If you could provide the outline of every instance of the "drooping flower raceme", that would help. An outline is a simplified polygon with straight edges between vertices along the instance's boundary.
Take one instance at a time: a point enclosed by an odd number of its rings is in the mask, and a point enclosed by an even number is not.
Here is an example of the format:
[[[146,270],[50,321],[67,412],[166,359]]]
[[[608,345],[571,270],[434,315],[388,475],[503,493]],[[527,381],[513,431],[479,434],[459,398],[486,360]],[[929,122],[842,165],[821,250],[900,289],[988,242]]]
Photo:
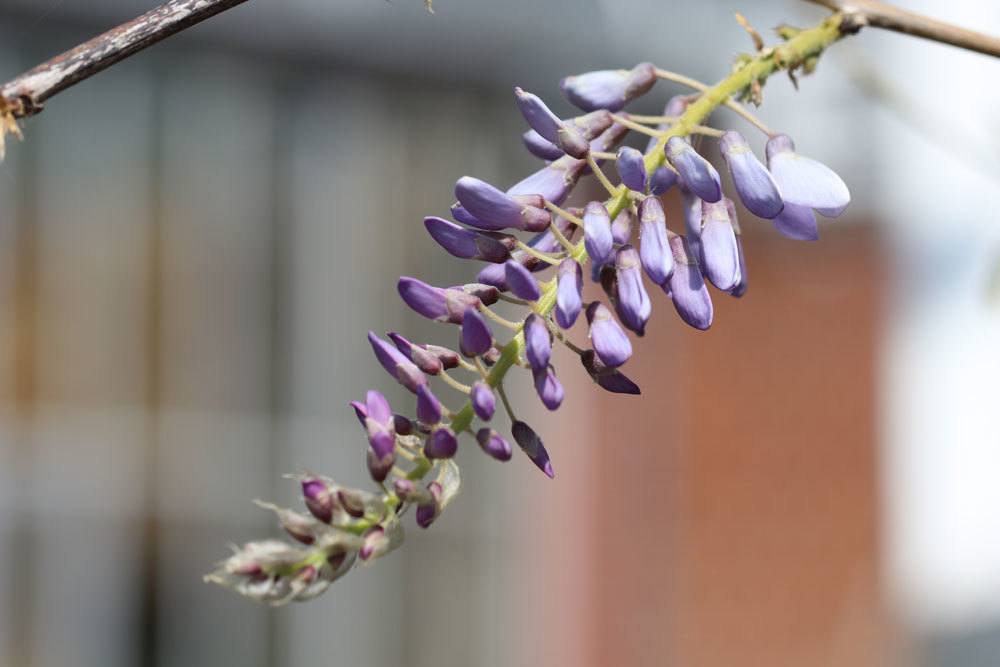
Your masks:
[[[607,392],[637,395],[641,389],[622,370],[636,351],[630,334],[643,336],[656,306],[668,298],[682,321],[700,331],[712,326],[714,310],[708,283],[726,295],[741,296],[747,291],[747,262],[734,200],[726,196],[713,157],[729,171],[737,198],[751,214],[770,220],[781,233],[800,240],[816,238],[816,215],[839,216],[851,199],[843,181],[826,166],[798,154],[789,136],[768,135],[765,166],[741,134],[706,129],[699,124],[729,96],[742,94],[756,81],[738,69],[713,90],[669,99],[662,117],[631,116],[621,109],[651,88],[662,71],[645,62],[630,70],[606,70],[567,77],[560,85],[567,99],[587,113],[562,119],[537,95],[515,88],[515,103],[529,126],[522,139],[529,152],[549,162],[505,190],[470,175],[457,179],[450,218],[428,216],[422,221],[429,235],[451,256],[484,263],[473,283],[438,287],[413,277],[400,277],[397,287],[402,301],[415,312],[456,332],[457,349],[409,340],[397,332],[367,334],[373,353],[385,372],[413,395],[405,409],[395,410],[375,388],[351,403],[368,444],[363,453],[377,492],[348,488],[312,472],[298,475],[305,513],[265,504],[297,546],[277,540],[253,541],[238,549],[206,578],[257,600],[277,604],[313,598],[357,563],[386,555],[402,542],[405,511],[412,507],[416,525],[425,529],[438,520],[459,489],[459,471],[453,457],[469,441],[499,463],[513,458],[512,441],[548,478],[555,475],[554,463],[537,431],[516,416],[503,382],[507,373],[521,366],[530,373],[537,399],[549,410],[559,409],[567,395],[555,369],[554,345],[563,345],[579,357],[583,372]],[[608,190],[608,199],[565,204],[578,182],[591,174]],[[822,33],[798,32],[784,47],[810,54],[836,36],[827,26]],[[683,205],[680,225],[671,223],[658,196],[677,186]],[[645,152],[619,145],[630,130],[641,130],[651,138]],[[790,66],[770,52],[757,55],[758,75]],[[583,276],[590,275],[608,298],[586,301]],[[461,406],[442,401],[437,382],[466,395]],[[490,308],[502,299],[523,313],[511,321]],[[704,135],[719,138],[716,150],[704,147]],[[510,421],[509,430],[497,422],[500,406]]]

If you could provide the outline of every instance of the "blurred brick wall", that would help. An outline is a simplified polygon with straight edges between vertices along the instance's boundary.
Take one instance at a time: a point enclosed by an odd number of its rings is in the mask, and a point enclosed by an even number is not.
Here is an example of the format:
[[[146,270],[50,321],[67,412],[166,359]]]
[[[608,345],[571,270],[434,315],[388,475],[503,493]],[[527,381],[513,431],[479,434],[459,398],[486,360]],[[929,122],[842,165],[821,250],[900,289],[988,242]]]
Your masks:
[[[574,474],[555,481],[572,487],[557,494],[576,503],[551,502],[544,511],[561,527],[547,534],[544,571],[565,582],[549,588],[544,606],[554,621],[547,646],[535,655],[582,660],[584,664],[802,667],[806,665],[882,666],[893,662],[893,634],[880,606],[879,569],[875,358],[881,283],[877,239],[870,226],[824,225],[820,243],[792,243],[755,221],[745,225],[751,289],[741,301],[712,293],[716,304],[715,327],[703,334],[681,325],[664,294],[653,294],[654,316],[647,336],[636,344],[636,358],[625,369],[644,388],[641,400],[610,396],[582,386],[572,393],[591,392],[588,422],[564,425],[573,442],[556,444],[563,456],[589,459],[569,463]],[[562,529],[574,514],[587,534]]]

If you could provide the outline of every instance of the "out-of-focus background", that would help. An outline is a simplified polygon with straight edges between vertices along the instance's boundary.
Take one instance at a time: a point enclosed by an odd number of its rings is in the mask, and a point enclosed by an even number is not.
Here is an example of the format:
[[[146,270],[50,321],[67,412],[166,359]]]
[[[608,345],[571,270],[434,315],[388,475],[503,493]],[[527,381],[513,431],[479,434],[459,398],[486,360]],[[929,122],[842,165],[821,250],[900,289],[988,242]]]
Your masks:
[[[523,126],[509,90],[521,84],[569,114],[555,86],[562,75],[646,60],[706,80],[718,79],[750,42],[732,17],[738,9],[759,29],[817,21],[823,10],[794,0],[436,1],[433,16],[416,0],[258,0],[221,15],[53,99],[0,166],[0,664],[7,666],[600,665],[987,667],[1000,664],[1000,449],[996,413],[1000,372],[999,61],[875,30],[834,48],[798,92],[781,76],[766,86],[762,118],[794,136],[801,151],[834,166],[851,185],[855,202],[842,220],[822,223],[819,243],[785,241],[765,223],[744,217],[751,290],[739,302],[718,294],[714,329],[700,334],[679,323],[666,296],[654,293],[654,320],[628,371],[644,388],[640,399],[601,395],[569,357],[557,360],[568,397],[558,415],[545,415],[525,383],[513,400],[545,436],[558,474],[549,482],[520,455],[504,466],[463,450],[464,493],[429,531],[410,530],[405,547],[370,568],[359,568],[314,603],[272,611],[200,581],[228,544],[275,533],[271,517],[248,502],[257,496],[294,504],[297,489],[280,475],[308,468],[364,484],[364,441],[346,404],[369,386],[391,386],[366,349],[365,331],[394,328],[453,345],[454,331],[415,320],[395,296],[395,277],[411,273],[441,284],[470,279],[476,268],[444,256],[422,232],[421,216],[446,212],[454,179],[467,172],[506,187],[540,165],[519,146]],[[0,80],[146,10],[153,3],[116,0],[0,0]],[[899,3],[1000,34],[1000,4],[986,0]],[[675,88],[662,82],[636,109],[655,114]],[[721,111],[715,120],[763,143],[740,119]]]

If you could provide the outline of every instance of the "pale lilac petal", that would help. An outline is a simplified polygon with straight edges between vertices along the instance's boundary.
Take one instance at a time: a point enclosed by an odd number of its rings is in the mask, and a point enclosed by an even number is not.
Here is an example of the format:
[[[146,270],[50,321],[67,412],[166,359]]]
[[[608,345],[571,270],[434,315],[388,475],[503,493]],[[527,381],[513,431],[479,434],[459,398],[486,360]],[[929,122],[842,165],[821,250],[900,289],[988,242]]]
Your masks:
[[[574,324],[582,309],[582,268],[573,258],[566,258],[559,266],[557,272],[557,298],[555,310],[555,318],[560,327],[567,329]]]
[[[674,252],[675,268],[672,277],[662,286],[671,298],[678,313],[684,322],[697,329],[706,330],[711,326],[714,311],[712,302],[697,262],[687,246],[684,237],[673,235],[670,239],[671,248]]]
[[[671,165],[677,170],[681,182],[693,193],[703,200],[710,202],[718,202],[722,196],[720,177],[713,165],[703,157],[682,137],[675,136],[669,139],[665,147],[666,156]]]
[[[610,367],[617,367],[625,363],[632,356],[632,347],[628,337],[610,312],[602,303],[594,301],[588,307],[586,313],[588,322],[590,326],[590,337],[595,351],[600,357],[604,364]]]
[[[704,202],[702,230],[700,238],[700,262],[703,274],[710,282],[722,291],[729,291],[739,283],[739,252],[734,229],[727,209],[726,200],[715,203]]]
[[[786,202],[784,209],[772,222],[776,230],[788,238],[796,240],[814,241],[819,238],[817,222],[814,213],[810,208],[796,205]]]
[[[720,139],[719,145],[733,179],[734,185],[744,206],[753,214],[766,219],[772,219],[780,213],[784,204],[777,185],[769,172],[755,155],[745,138],[737,132],[728,131]]]
[[[845,183],[832,169],[814,160],[795,153],[794,142],[786,135],[777,135],[769,140],[766,149],[769,168],[785,202],[814,209],[829,217],[838,217],[850,203],[850,193]]]
[[[643,267],[647,274],[654,283],[661,285],[668,279],[673,270],[673,256],[668,243],[665,213],[659,200],[654,197],[649,197],[641,202],[639,207],[640,223],[640,259]]]

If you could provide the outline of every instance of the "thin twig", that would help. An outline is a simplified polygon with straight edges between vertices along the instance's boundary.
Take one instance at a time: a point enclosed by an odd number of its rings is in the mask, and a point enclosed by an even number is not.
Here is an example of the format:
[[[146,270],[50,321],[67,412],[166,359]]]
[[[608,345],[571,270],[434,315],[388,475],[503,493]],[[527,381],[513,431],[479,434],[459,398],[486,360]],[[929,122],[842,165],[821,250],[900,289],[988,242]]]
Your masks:
[[[172,0],[130,21],[112,29],[74,48],[43,63],[0,86],[0,110],[13,118],[20,118],[40,112],[45,101],[59,92],[164,39],[226,10],[243,3],[248,0]]]
[[[806,0],[836,11],[841,12],[859,27],[866,25],[915,36],[1000,58],[1000,38],[957,26],[876,0]]]

